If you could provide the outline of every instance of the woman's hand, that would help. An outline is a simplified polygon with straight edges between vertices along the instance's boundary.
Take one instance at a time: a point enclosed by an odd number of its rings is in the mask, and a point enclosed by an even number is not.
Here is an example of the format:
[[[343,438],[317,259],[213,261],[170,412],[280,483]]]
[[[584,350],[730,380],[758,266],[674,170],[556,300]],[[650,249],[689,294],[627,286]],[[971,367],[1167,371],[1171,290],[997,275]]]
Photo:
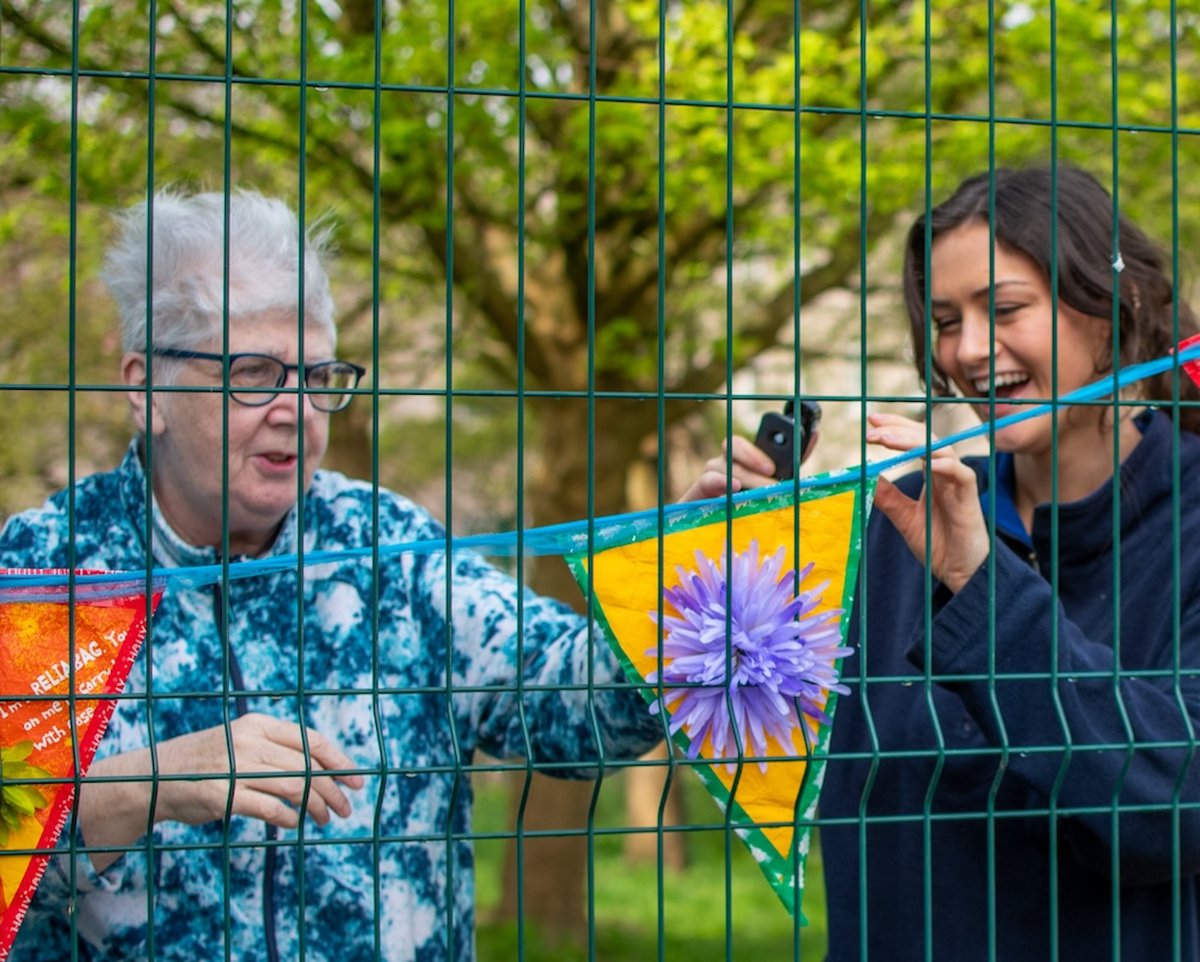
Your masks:
[[[960,460],[951,447],[935,451],[929,460],[929,482],[916,499],[909,498],[887,479],[879,478],[874,504],[891,520],[919,561],[926,563],[927,533],[929,538],[928,561],[932,574],[953,592],[960,590],[985,561],[990,551],[990,542],[980,503],[975,473]],[[897,415],[874,413],[869,415],[866,440],[899,453],[926,445],[925,425]],[[928,533],[926,527],[926,500],[931,498]]]
[[[360,774],[321,775],[322,771],[355,768],[353,761],[322,734],[307,728],[307,757],[300,725],[262,714],[249,714],[222,725],[161,742],[156,747],[159,775],[220,776],[189,779],[149,778],[153,770],[149,748],[101,759],[91,766],[80,799],[80,819],[89,846],[127,846],[146,833],[152,788],[156,787],[153,821],[177,821],[193,825],[224,818],[227,813],[249,816],[282,828],[295,828],[300,822],[299,804],[306,802],[306,813],[319,824],[328,824],[332,812],[346,818],[352,807],[342,787],[359,790],[365,782]],[[100,871],[118,857],[118,853],[93,853],[93,862]],[[131,778],[124,782],[96,782],[95,776]],[[236,772],[230,801],[230,751]]]
[[[322,776],[317,773],[329,769],[353,769],[355,764],[330,741],[313,729],[307,729],[308,754],[306,758],[300,726],[267,715],[249,714],[230,722],[228,742],[224,725],[166,741],[157,747],[160,774],[228,774],[231,742],[237,776],[277,772],[290,774],[268,777],[236,778],[231,813],[253,817],[285,829],[298,826],[300,816],[295,807],[302,802],[307,787],[307,812],[319,825],[329,823],[331,811],[346,818],[352,805],[337,783],[356,789],[363,786],[361,775]],[[159,781],[156,821],[171,820],[194,825],[224,817],[229,801],[228,778],[207,778],[194,781]]]
[[[779,483],[773,476],[775,465],[769,456],[745,437],[733,436],[731,450],[724,442],[722,448],[724,452],[732,452],[732,475],[728,471],[729,465],[726,456],[713,458],[706,462],[704,471],[680,500],[685,502],[719,497],[727,493]]]

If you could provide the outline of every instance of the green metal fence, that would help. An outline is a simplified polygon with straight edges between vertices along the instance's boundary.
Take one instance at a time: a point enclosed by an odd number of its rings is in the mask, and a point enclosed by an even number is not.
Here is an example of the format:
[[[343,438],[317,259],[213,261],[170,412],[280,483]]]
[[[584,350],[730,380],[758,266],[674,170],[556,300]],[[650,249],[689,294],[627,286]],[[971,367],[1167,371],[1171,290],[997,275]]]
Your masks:
[[[326,465],[368,481],[377,497],[367,542],[381,544],[380,491],[399,490],[422,503],[455,534],[518,531],[507,570],[543,593],[584,604],[560,559],[525,547],[522,531],[635,510],[665,510],[733,436],[752,434],[761,413],[807,396],[823,403],[822,440],[806,470],[835,470],[880,456],[865,438],[868,411],[914,415],[943,436],[974,421],[968,405],[921,386],[909,361],[900,276],[904,231],[971,173],[1030,162],[1083,164],[1108,188],[1114,256],[1119,213],[1130,215],[1168,251],[1165,267],[1185,298],[1196,234],[1197,6],[1192,2],[1110,4],[1002,3],[556,2],[117,3],[0,0],[0,248],[9,295],[2,300],[0,507],[6,517],[119,462],[130,438],[114,311],[98,279],[114,212],[169,187],[229,193],[248,185],[297,209],[300,230],[331,222],[340,254],[331,267],[341,356],[370,370],[351,407],[336,415]],[[1005,913],[1012,824],[1028,818],[1045,889],[1046,958],[1071,958],[1078,928],[1100,929],[1114,958],[1151,958],[1138,947],[1169,945],[1173,958],[1196,958],[1195,865],[1190,859],[1192,698],[1187,431],[1172,434],[1165,577],[1143,603],[1166,627],[1166,646],[1149,661],[1136,654],[1128,586],[1146,562],[1122,557],[1132,506],[1120,484],[1108,501],[1111,566],[1093,589],[1111,615],[1089,615],[1117,653],[1107,674],[1060,664],[1057,626],[1044,669],[1010,671],[997,627],[1007,605],[991,563],[982,674],[930,668],[942,598],[931,574],[921,588],[923,666],[916,675],[870,674],[869,623],[862,621],[846,671],[867,714],[866,780],[850,812],[815,822],[857,836],[857,859],[829,879],[861,878],[898,855],[888,827],[920,825],[922,847],[895,889],[919,910],[921,939],[884,957],[869,949],[891,916],[862,889],[825,891],[819,844],[808,864],[804,928],[776,900],[732,829],[677,756],[603,762],[600,779],[562,799],[524,762],[455,754],[454,791],[473,780],[476,816],[430,840],[451,858],[463,840],[476,852],[478,958],[824,958],[827,899],[857,931],[855,958],[948,958],[937,939],[959,911],[936,882],[941,825],[979,821],[987,841],[976,879],[985,931],[968,957],[1014,958],[1011,932],[1030,923]],[[983,749],[962,745],[941,708],[943,693],[982,679],[997,737]],[[1049,688],[1063,739],[1037,745],[1010,741],[1011,691],[1023,684]],[[1089,864],[1098,915],[1075,918],[1072,830],[1090,817],[1108,818],[1107,864]],[[933,759],[922,807],[880,814],[871,787],[882,769],[905,758]],[[1114,742],[1072,729],[1061,691],[1104,681],[1126,735]],[[871,706],[914,684],[924,697],[933,741],[901,745]],[[983,801],[953,809],[939,793],[947,768],[966,758],[987,763]],[[1178,709],[1176,734],[1150,737],[1127,690],[1158,683]],[[1053,789],[1015,806],[1005,776],[1031,755],[1059,760]],[[1175,789],[1165,797],[1126,799],[1131,771],[1154,748],[1167,754]],[[1168,872],[1144,866],[1127,842],[1153,815],[1166,815]],[[228,726],[253,692],[224,665],[220,687],[174,694],[219,706]],[[1090,796],[1073,794],[1071,760],[1109,754],[1125,760]],[[1157,915],[1128,908],[1143,884],[1165,893],[1167,938],[1138,929]],[[1060,604],[1059,495],[1051,495],[1049,596]],[[379,876],[365,898],[376,921],[407,911]],[[227,904],[213,957],[240,958],[232,932],[246,906]],[[628,809],[630,770],[653,773],[647,820]],[[374,703],[430,693],[380,677],[366,681]],[[63,916],[73,957],[88,958],[89,918]],[[378,921],[369,941],[379,957],[411,958]],[[1135,390],[1098,403],[1118,421],[1145,404]],[[305,629],[299,629],[298,684],[275,698],[321,701],[303,682]],[[1188,412],[1186,379],[1174,373],[1160,408]],[[453,953],[473,938],[446,904],[440,909]],[[380,771],[395,780],[426,776],[419,759],[392,759]],[[165,854],[146,838],[114,853],[151,864]],[[218,584],[227,599],[235,589],[225,521]],[[992,460],[984,471],[994,541],[998,468]],[[145,904],[153,915],[170,885],[151,871]],[[295,949],[301,957],[325,958],[318,926]],[[1110,434],[1102,452],[1111,474],[1128,454]],[[996,295],[986,298],[992,343],[1005,321]],[[937,306],[926,290],[925,345],[936,341]],[[227,887],[243,844],[224,836]],[[151,929],[148,951],[168,959],[170,935]],[[1058,490],[1058,419],[1047,463]],[[303,626],[310,602],[297,587],[292,615]],[[402,843],[376,827],[373,855]],[[231,307],[226,289],[221,352],[229,351]],[[390,561],[370,556],[376,594]],[[916,361],[931,382],[936,358],[931,346]],[[1127,331],[1113,324],[1111,356],[1120,357]],[[1190,332],[1177,297],[1171,334]],[[624,850],[652,838],[646,863]],[[304,832],[291,842],[303,872],[306,845]],[[296,917],[320,910],[301,895]],[[1110,290],[1125,282],[1109,259]]]

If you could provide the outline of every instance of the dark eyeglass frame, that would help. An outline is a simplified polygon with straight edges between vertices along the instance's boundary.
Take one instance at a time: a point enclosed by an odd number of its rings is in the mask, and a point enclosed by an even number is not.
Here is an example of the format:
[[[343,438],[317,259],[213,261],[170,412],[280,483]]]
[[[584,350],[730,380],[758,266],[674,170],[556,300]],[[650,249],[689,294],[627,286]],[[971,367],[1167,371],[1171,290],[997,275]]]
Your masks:
[[[225,354],[168,348],[154,348],[153,354],[159,357],[182,360],[203,360],[222,363],[230,373],[235,362],[243,358],[254,358],[279,366],[281,372],[272,391],[268,387],[235,389],[231,386],[230,395],[235,402],[250,407],[265,406],[274,400],[286,383],[289,373],[303,374],[305,393],[316,409],[328,413],[344,410],[349,404],[367,369],[350,361],[332,360],[306,364],[290,364],[270,355],[253,352]],[[353,384],[337,390],[309,386],[314,372],[333,367],[354,373]]]

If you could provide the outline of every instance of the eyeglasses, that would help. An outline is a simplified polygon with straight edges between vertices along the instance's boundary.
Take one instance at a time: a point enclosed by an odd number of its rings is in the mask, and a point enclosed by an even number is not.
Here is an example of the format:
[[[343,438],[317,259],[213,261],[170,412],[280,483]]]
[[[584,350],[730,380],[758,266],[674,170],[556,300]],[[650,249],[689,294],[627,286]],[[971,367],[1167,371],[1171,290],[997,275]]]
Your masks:
[[[285,384],[290,372],[303,372],[305,394],[318,411],[335,412],[344,409],[354,397],[352,393],[366,373],[365,368],[345,361],[334,360],[302,365],[290,364],[269,355],[253,353],[236,353],[227,355],[169,348],[155,348],[153,354],[160,357],[184,360],[202,360],[222,363],[227,366],[230,395],[234,401],[246,406],[263,406],[273,401]]]

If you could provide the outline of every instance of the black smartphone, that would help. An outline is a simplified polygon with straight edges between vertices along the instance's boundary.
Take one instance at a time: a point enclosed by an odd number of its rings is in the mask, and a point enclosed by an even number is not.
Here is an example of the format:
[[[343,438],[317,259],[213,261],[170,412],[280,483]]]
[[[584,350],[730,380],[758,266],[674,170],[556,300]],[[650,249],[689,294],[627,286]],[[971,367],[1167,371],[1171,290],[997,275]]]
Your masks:
[[[815,401],[805,399],[800,402],[800,416],[798,425],[794,416],[794,401],[787,401],[782,414],[775,412],[767,412],[761,420],[754,443],[772,458],[775,465],[774,477],[778,480],[791,480],[794,466],[803,455],[821,416],[821,406]]]

